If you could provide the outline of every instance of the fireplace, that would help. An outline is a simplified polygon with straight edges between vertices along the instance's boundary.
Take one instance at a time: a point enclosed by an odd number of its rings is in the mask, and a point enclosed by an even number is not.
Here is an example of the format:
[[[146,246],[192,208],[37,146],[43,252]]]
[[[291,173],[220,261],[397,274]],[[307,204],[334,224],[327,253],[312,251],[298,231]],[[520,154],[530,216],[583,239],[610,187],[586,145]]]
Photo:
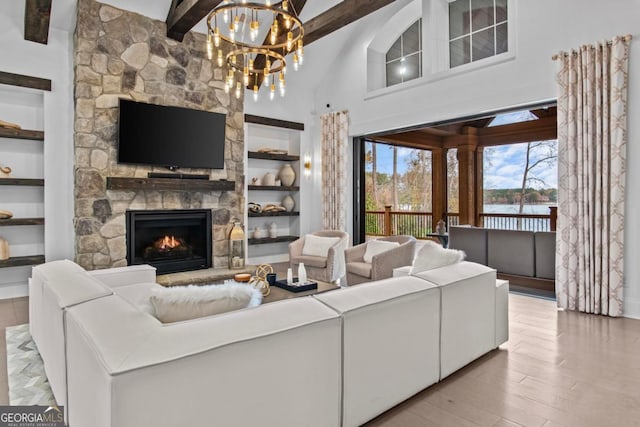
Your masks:
[[[205,209],[196,210],[130,210],[126,212],[127,261],[129,265],[140,264],[148,264],[157,268],[157,274],[162,274],[208,268],[212,266],[212,253],[211,210]]]

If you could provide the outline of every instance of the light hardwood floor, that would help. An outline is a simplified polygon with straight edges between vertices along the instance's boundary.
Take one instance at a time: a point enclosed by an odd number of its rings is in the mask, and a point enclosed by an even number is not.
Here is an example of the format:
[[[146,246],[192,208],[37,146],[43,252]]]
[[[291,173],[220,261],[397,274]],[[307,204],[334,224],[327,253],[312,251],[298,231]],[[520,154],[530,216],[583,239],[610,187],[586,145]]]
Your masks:
[[[367,426],[409,427],[436,426],[536,426],[540,427],[571,426],[640,426],[640,320],[610,318],[570,312],[558,312],[553,301],[511,294],[510,299],[510,341],[499,348],[373,420]],[[0,322],[3,327],[28,322],[27,298],[0,301]],[[3,333],[0,345],[0,405],[8,404],[5,337]]]

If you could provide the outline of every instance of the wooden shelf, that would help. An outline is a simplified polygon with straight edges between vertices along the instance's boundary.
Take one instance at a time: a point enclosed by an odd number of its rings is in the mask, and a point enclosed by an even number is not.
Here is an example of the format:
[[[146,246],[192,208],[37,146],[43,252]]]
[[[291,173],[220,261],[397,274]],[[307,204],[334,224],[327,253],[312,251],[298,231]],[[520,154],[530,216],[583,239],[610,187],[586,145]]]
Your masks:
[[[6,260],[0,260],[0,268],[23,266],[36,265],[44,263],[45,259],[44,255],[32,255],[30,256],[12,257]]]
[[[38,179],[16,178],[0,178],[0,185],[23,186],[44,186],[44,179]]]
[[[192,191],[231,191],[235,190],[235,181],[206,180],[190,179],[154,178],[137,178],[115,177],[107,177],[106,188],[109,190],[137,190]]]
[[[256,152],[248,151],[248,158],[255,159],[271,160],[286,161],[299,161],[301,157],[297,155],[281,154],[257,152]]]
[[[250,190],[254,190],[275,191],[299,191],[299,186],[275,186],[249,185],[248,188]]]
[[[0,84],[3,84],[47,91],[51,91],[51,80],[35,77],[4,72],[0,72]]]
[[[17,226],[38,225],[44,225],[44,218],[11,218],[9,219],[0,219],[0,226]]]
[[[0,137],[19,139],[32,140],[37,140],[44,141],[44,132],[42,131],[31,130],[19,129],[8,128],[4,127],[0,127]]]
[[[248,214],[249,217],[287,217],[300,216],[300,212],[296,212],[279,211],[277,212],[258,213],[250,212]]]
[[[300,131],[304,131],[304,124],[302,123],[288,121],[247,114],[244,114],[245,123],[259,124],[263,125],[282,128],[296,130]]]
[[[274,238],[259,238],[261,239],[249,238],[248,240],[248,244],[251,245],[267,244],[274,243],[289,242],[297,240],[300,237],[296,236],[279,236]]]

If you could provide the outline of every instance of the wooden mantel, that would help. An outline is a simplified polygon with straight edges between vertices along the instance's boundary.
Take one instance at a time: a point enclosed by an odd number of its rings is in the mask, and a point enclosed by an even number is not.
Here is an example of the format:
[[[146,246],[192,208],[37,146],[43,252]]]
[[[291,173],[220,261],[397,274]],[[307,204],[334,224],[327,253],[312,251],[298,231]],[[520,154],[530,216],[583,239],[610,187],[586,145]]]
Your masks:
[[[107,190],[121,190],[125,191],[132,190],[180,191],[235,191],[235,181],[217,180],[182,179],[160,178],[139,178],[117,177],[107,177],[106,186]]]

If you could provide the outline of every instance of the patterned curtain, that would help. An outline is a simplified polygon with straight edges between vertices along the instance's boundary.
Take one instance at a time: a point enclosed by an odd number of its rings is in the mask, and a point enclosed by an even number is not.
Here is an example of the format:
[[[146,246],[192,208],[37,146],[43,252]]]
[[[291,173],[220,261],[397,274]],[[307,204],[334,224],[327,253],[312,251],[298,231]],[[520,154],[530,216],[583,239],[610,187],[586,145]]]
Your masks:
[[[346,165],[348,138],[348,111],[342,111],[325,114],[321,116],[322,142],[322,198],[323,228],[327,230],[336,230],[345,231],[345,215]]]
[[[556,257],[556,289],[558,306],[565,309],[612,316],[622,316],[623,304],[624,207],[627,130],[627,100],[629,37],[615,37],[612,42],[583,47],[569,53],[561,52],[558,56],[560,69],[557,75],[558,89],[558,209]]]

